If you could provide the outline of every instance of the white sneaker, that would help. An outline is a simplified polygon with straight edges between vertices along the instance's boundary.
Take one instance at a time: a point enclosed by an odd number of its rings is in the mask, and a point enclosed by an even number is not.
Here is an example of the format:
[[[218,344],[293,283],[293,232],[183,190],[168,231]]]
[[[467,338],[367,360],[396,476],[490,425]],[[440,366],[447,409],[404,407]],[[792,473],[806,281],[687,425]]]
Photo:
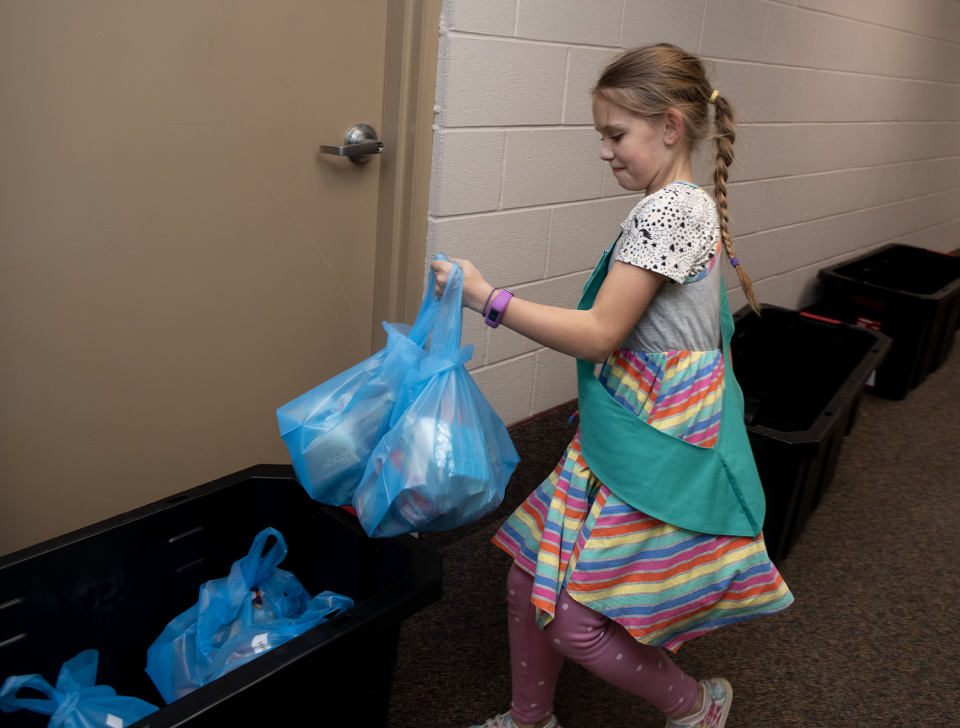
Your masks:
[[[470,728],[517,728],[517,727],[511,716],[509,711],[487,720],[484,724],[475,724]],[[550,720],[543,728],[561,728],[557,720],[556,716],[551,716]]]
[[[724,678],[713,678],[706,680],[702,680],[698,682],[704,686],[705,694],[704,716],[698,721],[692,723],[673,720],[668,720],[666,728],[724,728],[732,702],[733,692],[729,682]]]

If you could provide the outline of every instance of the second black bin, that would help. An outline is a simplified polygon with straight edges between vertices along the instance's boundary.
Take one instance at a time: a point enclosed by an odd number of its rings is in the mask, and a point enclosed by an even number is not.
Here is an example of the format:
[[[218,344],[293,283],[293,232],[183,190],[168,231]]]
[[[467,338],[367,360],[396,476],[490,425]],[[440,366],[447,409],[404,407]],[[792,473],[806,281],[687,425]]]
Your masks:
[[[734,314],[736,329],[731,345],[732,364],[744,395],[745,421],[767,501],[764,535],[769,554],[775,562],[784,558],[797,540],[809,516],[831,483],[844,437],[853,425],[865,382],[891,349],[891,339],[883,333],[832,321],[765,304],[759,317],[747,305]]]
[[[824,299],[810,310],[830,318],[881,330],[895,341],[889,356],[877,373],[874,393],[890,399],[902,399],[945,361],[952,347],[960,318],[960,257],[900,244],[890,244],[867,254],[820,271],[818,276],[824,288]]]

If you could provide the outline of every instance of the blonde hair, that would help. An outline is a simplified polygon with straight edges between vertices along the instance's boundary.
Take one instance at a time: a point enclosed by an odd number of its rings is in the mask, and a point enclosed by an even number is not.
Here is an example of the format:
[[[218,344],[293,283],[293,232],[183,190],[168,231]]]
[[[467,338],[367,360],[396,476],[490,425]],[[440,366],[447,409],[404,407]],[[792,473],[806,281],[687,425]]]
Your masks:
[[[698,57],[670,44],[657,44],[624,51],[609,62],[591,93],[641,118],[660,118],[672,107],[683,119],[683,139],[691,148],[704,139],[713,138],[716,142],[716,167],[713,174],[714,194],[718,208],[721,242],[737,272],[741,286],[752,308],[759,314],[760,310],[750,278],[739,263],[731,234],[727,197],[728,170],[734,158],[733,144],[736,138],[733,107],[727,99],[712,89],[702,62]],[[709,106],[711,102],[715,107],[713,131],[710,135]]]

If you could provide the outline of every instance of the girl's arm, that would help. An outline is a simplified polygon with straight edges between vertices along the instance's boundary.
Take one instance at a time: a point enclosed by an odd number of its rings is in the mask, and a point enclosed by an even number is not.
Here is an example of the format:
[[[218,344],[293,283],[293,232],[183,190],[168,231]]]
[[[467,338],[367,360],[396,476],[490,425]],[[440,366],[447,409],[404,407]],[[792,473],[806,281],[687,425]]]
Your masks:
[[[640,318],[665,277],[657,273],[618,261],[610,269],[590,310],[581,311],[542,305],[514,297],[510,302],[501,320],[502,324],[544,346],[581,359],[598,363],[603,363],[619,345]],[[480,313],[493,288],[469,261],[453,259],[460,264],[464,274],[463,291],[463,305]],[[452,263],[437,260],[430,263],[436,274],[436,294],[442,295]]]

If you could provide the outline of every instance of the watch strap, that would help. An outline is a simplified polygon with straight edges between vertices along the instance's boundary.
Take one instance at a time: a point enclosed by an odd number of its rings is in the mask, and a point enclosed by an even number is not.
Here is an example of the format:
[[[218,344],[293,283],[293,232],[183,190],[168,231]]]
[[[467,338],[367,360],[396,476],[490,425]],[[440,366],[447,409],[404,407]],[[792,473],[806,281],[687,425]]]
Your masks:
[[[493,298],[484,316],[485,323],[492,328],[499,326],[506,308],[513,296],[512,292],[506,289],[500,289]]]

